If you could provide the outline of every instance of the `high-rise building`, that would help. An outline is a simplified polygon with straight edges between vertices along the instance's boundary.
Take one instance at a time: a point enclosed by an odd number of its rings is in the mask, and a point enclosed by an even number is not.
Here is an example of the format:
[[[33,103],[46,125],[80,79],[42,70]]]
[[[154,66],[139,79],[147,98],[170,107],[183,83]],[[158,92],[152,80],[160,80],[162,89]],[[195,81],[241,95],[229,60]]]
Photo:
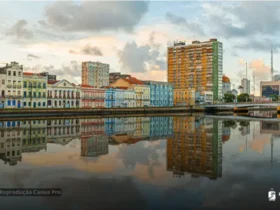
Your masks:
[[[98,88],[109,85],[109,64],[106,64],[98,62],[93,62],[90,61],[86,62],[82,62],[82,85],[89,85]]]
[[[174,89],[195,89],[195,91],[213,91],[213,98],[216,102],[216,100],[222,99],[222,86],[223,64],[223,46],[221,42],[217,41],[217,39],[211,39],[205,42],[193,41],[191,45],[186,45],[185,42],[175,42],[174,46],[168,47],[168,82],[174,85]]]
[[[245,78],[244,77],[241,81],[241,85],[242,87],[240,91],[242,93],[248,93],[246,94],[250,95],[250,80],[249,80]]]

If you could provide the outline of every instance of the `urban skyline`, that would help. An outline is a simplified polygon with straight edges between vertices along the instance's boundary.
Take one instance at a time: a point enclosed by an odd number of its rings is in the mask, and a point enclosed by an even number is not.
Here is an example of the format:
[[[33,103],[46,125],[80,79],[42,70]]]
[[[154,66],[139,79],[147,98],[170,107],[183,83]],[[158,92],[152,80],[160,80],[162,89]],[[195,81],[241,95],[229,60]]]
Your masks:
[[[253,70],[255,70],[256,82],[256,93],[259,93],[260,80],[269,80],[270,66],[270,52],[272,44],[274,51],[274,68],[277,73],[278,59],[277,60],[279,44],[275,38],[277,30],[269,24],[274,16],[265,12],[270,9],[276,12],[279,8],[279,3],[247,2],[132,2],[115,2],[110,5],[102,2],[103,6],[100,10],[102,17],[112,23],[102,22],[102,18],[95,18],[96,2],[77,2],[77,7],[73,7],[74,2],[1,2],[0,34],[2,34],[1,49],[5,51],[0,60],[5,63],[15,60],[24,65],[27,71],[48,71],[72,82],[80,81],[80,72],[76,70],[81,68],[81,62],[91,60],[110,64],[110,71],[131,74],[137,78],[167,81],[167,69],[166,48],[172,45],[175,40],[184,41],[188,44],[195,40],[207,40],[211,38],[216,38],[222,42],[224,47],[224,73],[230,78],[233,84],[239,84],[245,73],[245,63],[248,62],[248,76],[251,81]],[[77,12],[85,11],[80,19],[73,15],[73,22],[66,24],[69,11]],[[62,16],[66,22],[59,22],[57,11],[61,11]],[[111,6],[120,11],[119,15],[111,14]],[[136,13],[135,18],[125,20],[122,14],[127,14],[131,18]],[[88,24],[85,19],[99,19]],[[20,8],[21,19],[17,17],[18,8]],[[250,18],[244,18],[245,14],[250,14]],[[93,10],[88,13],[87,7]],[[21,6],[13,7],[14,3]],[[35,12],[30,12],[31,7]],[[260,34],[264,39],[259,39]]]

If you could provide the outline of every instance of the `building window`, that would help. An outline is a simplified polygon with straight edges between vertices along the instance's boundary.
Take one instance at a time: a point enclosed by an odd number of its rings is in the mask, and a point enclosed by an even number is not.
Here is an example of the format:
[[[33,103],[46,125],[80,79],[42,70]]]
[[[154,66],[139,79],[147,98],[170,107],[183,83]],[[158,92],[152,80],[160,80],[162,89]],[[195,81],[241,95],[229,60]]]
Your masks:
[[[38,107],[42,106],[41,105],[41,102],[38,102]]]
[[[26,97],[27,96],[27,92],[25,90],[24,92],[24,97]]]
[[[28,106],[31,107],[31,102],[28,102]]]
[[[8,76],[11,76],[11,71],[8,71]]]
[[[19,76],[21,76],[21,72],[19,70],[18,75]]]
[[[64,86],[66,86],[66,83],[64,83]]]
[[[39,92],[38,95],[39,99],[41,96],[41,92]]]
[[[23,106],[26,106],[26,102],[22,103],[25,105]]]
[[[46,88],[46,83],[43,83],[43,88]]]
[[[5,80],[3,79],[2,81],[2,85],[5,85]]]
[[[13,74],[13,76],[16,76],[16,71],[14,71]]]
[[[45,107],[46,104],[45,103],[44,101],[42,106]]]
[[[24,82],[24,88],[28,87],[27,86],[27,82],[25,80]]]

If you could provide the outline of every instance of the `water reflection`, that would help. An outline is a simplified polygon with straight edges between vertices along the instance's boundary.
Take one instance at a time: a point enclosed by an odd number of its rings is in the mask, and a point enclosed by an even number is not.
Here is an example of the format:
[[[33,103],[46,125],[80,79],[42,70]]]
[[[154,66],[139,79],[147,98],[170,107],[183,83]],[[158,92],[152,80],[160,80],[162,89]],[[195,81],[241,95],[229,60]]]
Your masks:
[[[75,209],[91,209],[94,202],[96,209],[120,209],[125,202],[132,209],[204,209],[235,205],[235,209],[253,205],[252,198],[262,198],[266,201],[268,189],[278,186],[279,168],[279,160],[277,156],[280,151],[279,124],[275,122],[265,122],[225,120],[215,119],[200,115],[191,116],[139,117],[60,119],[5,122],[0,123],[0,148],[1,162],[0,185],[6,187],[61,187],[66,194],[60,199],[45,198],[43,205],[41,201],[31,202],[19,198],[18,205],[39,209],[44,205],[44,209],[70,209],[79,206]],[[252,194],[248,195],[248,188]],[[107,195],[105,196],[91,196],[93,195]],[[121,205],[113,205],[114,202]]]

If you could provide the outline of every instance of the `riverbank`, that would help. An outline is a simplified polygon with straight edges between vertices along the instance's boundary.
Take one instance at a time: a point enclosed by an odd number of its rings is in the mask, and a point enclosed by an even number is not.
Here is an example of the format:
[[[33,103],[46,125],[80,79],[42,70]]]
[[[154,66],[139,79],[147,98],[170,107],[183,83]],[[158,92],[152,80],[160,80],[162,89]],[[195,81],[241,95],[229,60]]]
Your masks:
[[[184,113],[208,113],[209,110],[207,110],[202,106],[195,106],[193,107],[163,107],[131,108],[94,108],[90,109],[86,108],[66,108],[52,109],[54,108],[48,109],[0,109],[0,118],[27,118],[31,117],[34,118],[42,117],[77,116],[110,116],[138,114],[156,114],[163,113],[167,114]],[[229,114],[235,114],[236,110],[229,108],[216,108],[215,110],[211,109],[211,113],[214,113],[222,115]],[[268,107],[270,108],[263,107],[265,108],[249,108],[244,111],[277,111],[276,107]],[[243,111],[244,107],[241,111]]]

